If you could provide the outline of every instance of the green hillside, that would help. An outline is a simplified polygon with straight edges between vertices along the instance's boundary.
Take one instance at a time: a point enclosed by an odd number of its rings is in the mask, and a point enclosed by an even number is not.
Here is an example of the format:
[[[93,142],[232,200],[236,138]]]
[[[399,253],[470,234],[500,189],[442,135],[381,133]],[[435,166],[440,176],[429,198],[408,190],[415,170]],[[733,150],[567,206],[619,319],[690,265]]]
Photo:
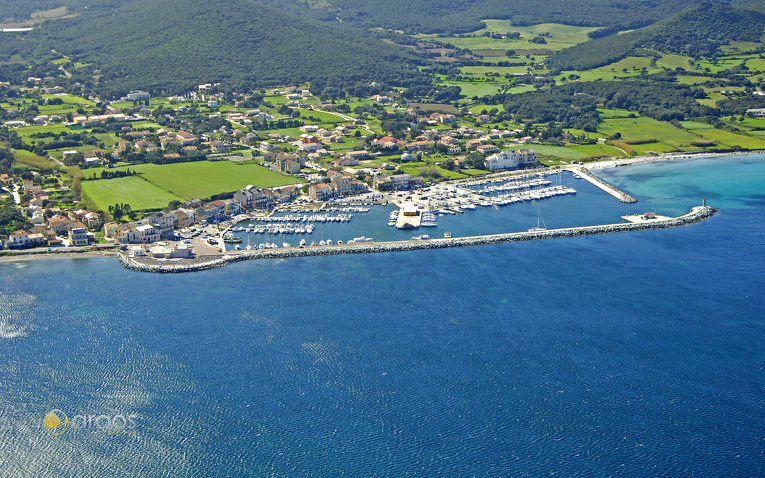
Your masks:
[[[547,64],[552,68],[563,70],[582,70],[599,67],[619,60],[627,56],[637,48],[647,48],[664,52],[686,55],[696,58],[716,56],[719,52],[721,47],[733,41],[760,42],[763,38],[763,25],[765,25],[765,14],[749,10],[738,9],[723,5],[707,3],[701,5],[642,29],[592,40],[554,54],[547,59]]]
[[[330,25],[250,0],[228,0],[214,3],[197,0],[129,0],[110,7],[103,2],[100,7],[89,9],[74,18],[47,23],[19,40],[0,45],[0,51],[9,57],[18,52],[26,58],[48,54],[52,48],[92,67],[73,72],[77,81],[90,82],[98,75],[96,89],[108,97],[136,88],[148,89],[155,93],[182,93],[202,82],[221,81],[229,88],[239,88],[304,82],[319,78],[332,80],[333,86],[348,89],[373,82],[401,86],[427,81],[415,68],[416,59],[409,52],[384,43],[366,33],[338,24]]]
[[[327,1],[300,2],[328,8],[337,17],[346,22],[397,29],[402,29],[412,32],[447,33],[475,31],[480,28],[482,19],[510,19],[517,25],[529,25],[549,22],[588,26],[605,26],[625,29],[645,26],[687,8],[689,2],[681,0],[634,0],[617,2],[612,0],[584,0],[576,2],[575,6],[568,0],[354,0],[325,0]]]

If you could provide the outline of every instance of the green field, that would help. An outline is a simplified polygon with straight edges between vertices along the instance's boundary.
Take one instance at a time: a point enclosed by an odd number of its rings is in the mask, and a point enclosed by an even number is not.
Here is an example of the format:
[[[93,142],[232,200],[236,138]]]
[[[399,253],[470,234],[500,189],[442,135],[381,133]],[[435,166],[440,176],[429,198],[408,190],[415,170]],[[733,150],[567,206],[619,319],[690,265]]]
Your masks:
[[[512,87],[507,87],[507,85],[502,85],[502,88],[504,88],[503,93],[512,94],[516,94],[523,93],[529,91],[533,91],[537,88],[531,85],[522,84],[518,86]],[[498,107],[503,110],[503,105],[494,105]]]
[[[663,54],[661,58],[656,61],[656,65],[660,67],[668,68],[669,69],[682,68],[687,70],[691,70],[695,69],[691,64],[692,58],[687,56],[675,54]]]
[[[459,172],[447,170],[435,165],[428,166],[423,162],[417,162],[415,163],[404,163],[398,167],[406,173],[413,175],[420,175],[423,169],[426,168],[436,170],[443,177],[449,179],[461,179],[468,176]]]
[[[550,50],[554,51],[561,50],[588,40],[587,34],[598,28],[580,27],[557,24],[541,24],[529,26],[513,26],[509,20],[484,20],[486,27],[469,35],[463,36],[440,37],[435,39],[458,47],[473,50]],[[485,32],[505,34],[516,32],[520,33],[520,39],[497,39],[483,36]],[[528,41],[538,35],[545,35],[546,44],[533,43]]]
[[[12,150],[15,161],[18,165],[25,166],[34,169],[59,169],[59,165],[49,159],[35,155],[34,153],[24,150]]]
[[[473,105],[468,108],[471,113],[475,114],[479,114],[483,111],[490,111],[495,108],[498,112],[504,112],[504,105],[501,104],[493,105],[477,103]]]
[[[765,117],[746,117],[742,123],[748,127],[760,129],[765,129]]]
[[[690,85],[695,85],[702,84],[714,79],[713,77],[703,76],[681,75],[677,75],[676,79],[679,84]]]
[[[657,142],[666,144],[674,148],[690,145],[692,141],[698,139],[697,136],[684,130],[678,128],[669,123],[645,117],[639,117],[635,118],[615,118],[605,119],[599,126],[598,131],[609,136],[620,133],[623,141],[628,142],[638,140],[653,139]]]
[[[746,65],[749,69],[753,71],[760,72],[765,71],[765,58],[753,58],[746,61]]]
[[[630,146],[637,155],[658,154],[670,152],[675,150],[675,147],[669,145],[664,143],[658,142],[646,142],[648,143],[632,144]]]
[[[601,118],[601,119],[614,118],[626,118],[636,113],[623,109],[601,108],[597,109]]]
[[[576,145],[568,146],[568,149],[581,153],[589,159],[604,157],[615,157],[626,156],[625,152],[618,148],[605,144],[595,144],[589,145]]]
[[[183,199],[160,188],[138,176],[93,181],[82,181],[82,192],[97,208],[103,211],[108,211],[108,207],[117,203],[127,203],[135,210],[160,209],[166,207],[171,201]]]
[[[761,138],[752,137],[724,130],[711,128],[702,128],[704,129],[692,130],[705,138],[716,141],[718,144],[729,147],[738,147],[746,149],[760,149],[765,148],[765,141]]]
[[[163,128],[163,126],[157,123],[152,121],[145,120],[143,121],[137,121],[130,124],[134,130],[140,130],[145,129],[154,131]]]
[[[309,124],[313,124],[324,123],[335,124],[348,122],[335,114],[327,112],[310,110],[302,108],[296,108],[297,111],[299,111],[302,118],[306,119],[309,117],[317,118],[317,120],[306,121]]]
[[[51,133],[58,134],[64,132],[68,133],[72,131],[62,124],[52,124],[48,125],[30,126],[17,129],[16,131],[24,142],[29,142],[34,139],[32,135],[39,133]],[[41,138],[42,142],[46,140],[50,141],[50,138]]]
[[[503,76],[506,74],[514,75],[519,73],[526,74],[529,67],[521,65],[523,66],[513,66],[509,67],[497,66],[465,66],[460,69],[462,73],[469,75],[479,75],[483,76],[487,73],[495,73]]]
[[[129,169],[140,174],[125,178],[91,181],[83,181],[83,191],[96,205],[104,210],[108,205],[117,202],[129,203],[136,210],[166,206],[168,202],[175,199],[186,200],[198,198],[203,199],[224,192],[232,192],[251,184],[257,187],[273,187],[302,182],[300,179],[276,173],[251,161],[238,162],[222,161],[201,161],[194,162],[159,165],[149,163],[122,167],[114,169]],[[90,178],[101,173],[103,167],[83,170],[84,177]],[[112,193],[109,184],[117,185]]]
[[[47,99],[51,99],[60,98],[64,103],[85,106],[95,106],[94,102],[81,97],[69,94],[44,94],[41,98]]]
[[[660,70],[651,64],[651,58],[647,57],[628,57],[614,63],[595,69],[583,71],[565,71],[554,78],[559,82],[573,74],[580,76],[579,81],[612,80],[616,78],[634,77],[640,75],[645,67],[647,73],[653,73]]]
[[[507,85],[506,83],[494,82],[472,82],[450,81],[443,83],[448,86],[459,86],[461,89],[461,94],[469,98],[476,96],[481,97],[493,95],[499,92],[502,87]]]
[[[707,123],[700,122],[696,121],[681,121],[680,123],[683,128],[690,130],[709,129],[713,129],[713,126]]]

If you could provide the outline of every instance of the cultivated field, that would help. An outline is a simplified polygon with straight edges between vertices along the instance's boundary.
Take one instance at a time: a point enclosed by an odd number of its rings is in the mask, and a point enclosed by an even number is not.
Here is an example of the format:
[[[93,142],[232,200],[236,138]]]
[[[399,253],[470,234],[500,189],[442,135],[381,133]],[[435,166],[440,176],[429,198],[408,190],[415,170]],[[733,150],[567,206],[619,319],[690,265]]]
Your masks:
[[[135,209],[151,209],[166,206],[172,200],[204,199],[225,192],[232,192],[249,185],[264,188],[299,183],[299,179],[274,172],[251,161],[236,163],[228,161],[199,161],[164,165],[146,164],[126,166],[112,169],[119,170],[129,169],[139,174],[130,177],[104,180],[82,181],[83,191],[99,208],[104,210],[111,204],[118,202],[128,202]],[[83,169],[84,178],[97,177],[104,168]]]
[[[542,24],[524,27],[514,26],[507,20],[485,20],[486,28],[468,35],[433,38],[441,42],[468,49],[474,50],[561,50],[582,42],[587,41],[587,34],[597,28],[579,27],[556,24]],[[509,38],[501,39],[482,36],[486,32],[491,33],[506,34],[516,32],[520,34],[520,38]],[[529,40],[540,35],[544,35],[546,43],[534,43]]]
[[[645,117],[639,117],[635,118],[612,118],[604,120],[598,127],[598,131],[608,136],[620,133],[622,140],[628,143],[649,142],[648,139],[653,139],[653,142],[657,142],[666,144],[676,148],[683,146],[690,145],[692,141],[697,140],[698,136],[684,130],[678,128],[669,123],[660,121]]]
[[[134,210],[160,209],[166,207],[171,201],[183,199],[160,188],[145,180],[139,175],[127,177],[94,181],[82,181],[82,192],[95,206],[104,211],[108,211],[108,207],[117,203],[126,203]]]

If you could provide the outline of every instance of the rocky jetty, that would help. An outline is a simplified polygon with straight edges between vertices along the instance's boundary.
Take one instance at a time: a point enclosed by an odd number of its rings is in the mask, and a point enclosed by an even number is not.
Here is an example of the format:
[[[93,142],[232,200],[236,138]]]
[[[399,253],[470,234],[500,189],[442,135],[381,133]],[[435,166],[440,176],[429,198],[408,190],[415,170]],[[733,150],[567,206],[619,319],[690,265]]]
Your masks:
[[[350,244],[296,248],[271,249],[252,251],[238,251],[210,257],[191,260],[164,261],[145,258],[132,258],[124,254],[119,255],[122,265],[128,269],[147,272],[170,273],[190,272],[220,267],[229,263],[248,260],[348,254],[356,254],[421,250],[496,244],[510,242],[582,236],[642,230],[678,227],[702,221],[714,215],[718,209],[706,206],[696,206],[687,214],[679,217],[636,223],[623,223],[497,234],[426,240]]]

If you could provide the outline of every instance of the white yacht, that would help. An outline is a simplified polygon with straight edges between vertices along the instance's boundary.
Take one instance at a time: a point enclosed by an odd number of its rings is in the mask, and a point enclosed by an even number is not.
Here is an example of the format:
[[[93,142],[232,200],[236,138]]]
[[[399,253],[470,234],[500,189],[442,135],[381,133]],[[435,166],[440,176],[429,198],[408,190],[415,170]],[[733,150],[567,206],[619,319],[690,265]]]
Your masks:
[[[433,212],[423,212],[421,219],[421,227],[434,227],[438,226],[436,216]]]
[[[537,232],[546,231],[547,229],[543,219],[542,218],[541,211],[538,211],[538,223],[536,227],[533,227],[528,230],[528,232]]]

